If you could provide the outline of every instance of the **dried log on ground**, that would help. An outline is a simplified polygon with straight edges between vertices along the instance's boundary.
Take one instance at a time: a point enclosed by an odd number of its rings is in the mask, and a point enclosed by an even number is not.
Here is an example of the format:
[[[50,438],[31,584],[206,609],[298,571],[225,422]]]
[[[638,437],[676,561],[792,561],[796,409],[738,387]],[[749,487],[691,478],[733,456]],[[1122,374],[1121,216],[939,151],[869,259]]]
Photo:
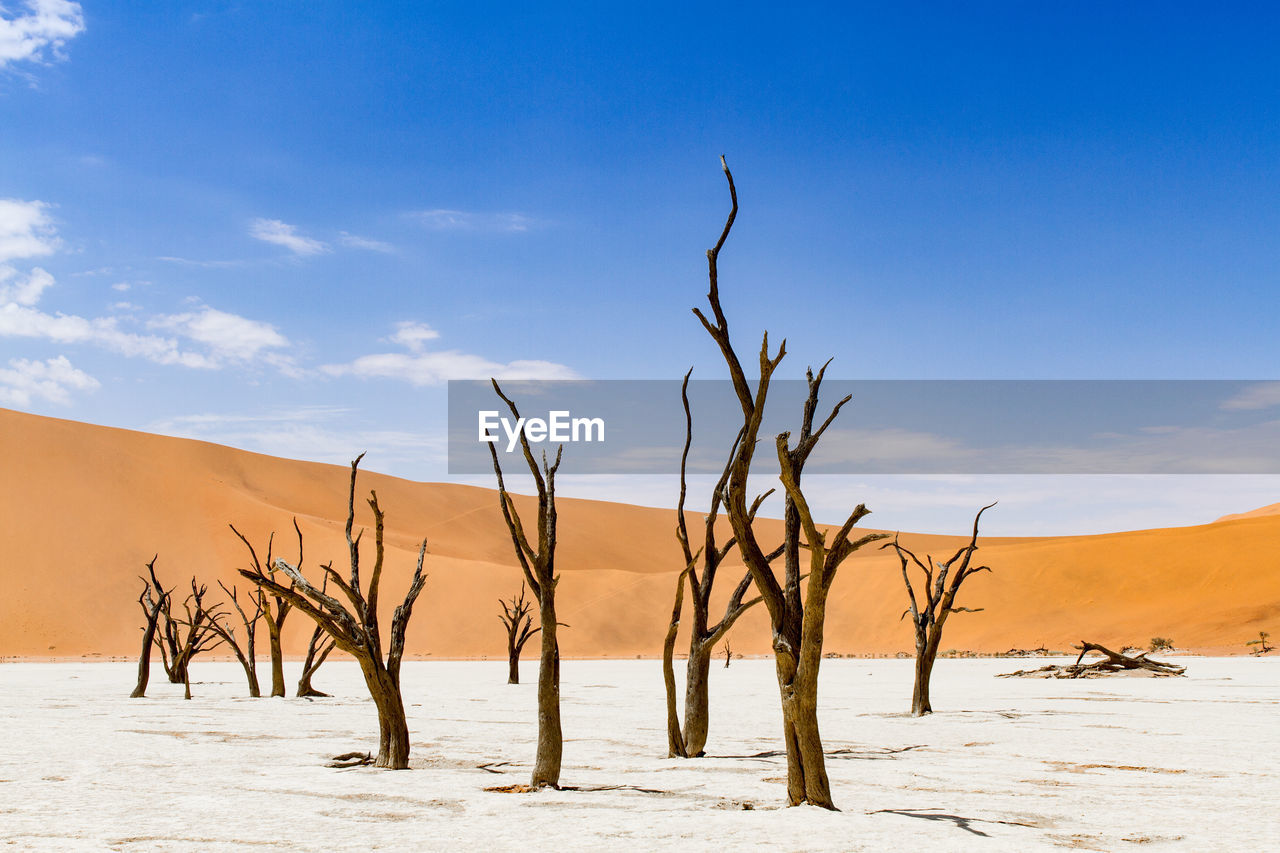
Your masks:
[[[1151,677],[1162,677],[1181,676],[1185,674],[1185,667],[1149,659],[1146,652],[1131,656],[1116,652],[1098,644],[1082,641],[1080,645],[1074,647],[1081,651],[1074,665],[1049,665],[1033,670],[1023,670],[1001,674],[996,677],[1030,677],[1066,679],[1103,677],[1123,673],[1149,673]],[[1083,663],[1084,655],[1094,652],[1104,655],[1103,659],[1087,664]]]

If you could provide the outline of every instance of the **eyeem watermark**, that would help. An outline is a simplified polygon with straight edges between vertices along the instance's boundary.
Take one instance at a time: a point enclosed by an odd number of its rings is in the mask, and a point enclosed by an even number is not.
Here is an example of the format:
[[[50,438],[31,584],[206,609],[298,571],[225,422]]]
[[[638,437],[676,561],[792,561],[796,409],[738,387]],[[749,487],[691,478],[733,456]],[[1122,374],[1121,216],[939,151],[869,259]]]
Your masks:
[[[505,435],[507,441],[506,452],[513,452],[518,444],[521,434],[531,443],[551,442],[559,443],[604,442],[605,424],[603,418],[573,417],[569,410],[554,410],[549,412],[547,418],[519,418],[514,421],[501,415],[497,410],[478,411],[478,438],[479,442],[496,443]]]
[[[806,464],[805,474],[1280,474],[1280,380],[841,380],[829,377],[822,383],[819,417],[846,394],[852,397]],[[732,381],[691,379],[687,387],[692,425],[686,421],[681,380],[513,380],[504,387],[530,417],[518,418],[502,406],[489,381],[451,380],[448,385],[449,471],[451,475],[489,474],[492,469],[491,453],[518,457],[522,436],[533,446],[566,445],[566,469],[575,474],[673,474],[685,463],[688,473],[718,476],[742,423],[742,410]],[[809,388],[806,380],[776,379],[770,382],[756,457],[758,467],[776,463],[775,436],[799,429]],[[682,452],[689,429],[693,435],[687,455]]]

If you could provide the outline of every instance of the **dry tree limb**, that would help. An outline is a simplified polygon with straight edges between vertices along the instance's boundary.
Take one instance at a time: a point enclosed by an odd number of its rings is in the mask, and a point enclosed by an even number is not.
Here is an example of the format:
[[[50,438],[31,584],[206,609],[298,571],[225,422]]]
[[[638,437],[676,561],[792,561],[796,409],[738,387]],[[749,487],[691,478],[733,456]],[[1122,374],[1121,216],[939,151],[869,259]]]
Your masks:
[[[1113,651],[1099,644],[1081,641],[1080,645],[1074,647],[1081,651],[1074,664],[1062,666],[1050,665],[1033,670],[1023,670],[1001,674],[996,677],[1033,677],[1066,679],[1100,677],[1127,672],[1149,672],[1156,677],[1184,676],[1186,667],[1149,659],[1146,652],[1131,656]],[[1083,662],[1085,655],[1094,652],[1104,655],[1103,659],[1087,664]]]
[[[378,713],[380,744],[375,766],[393,769],[407,769],[410,743],[400,681],[406,629],[415,603],[427,580],[423,570],[427,542],[424,538],[419,549],[416,568],[402,604],[395,609],[391,622],[389,644],[384,655],[378,612],[378,597],[385,556],[384,514],[373,490],[368,502],[374,516],[375,560],[366,589],[362,586],[359,574],[361,533],[353,537],[356,477],[362,454],[351,463],[346,530],[351,573],[346,581],[330,566],[324,567],[325,578],[339,590],[346,602],[313,585],[296,566],[278,558],[268,572],[254,559],[253,568],[240,570],[241,575],[257,584],[263,595],[272,595],[307,615],[331,637],[336,647],[353,656],[359,663]],[[278,571],[288,576],[288,586],[273,576]]]
[[[495,443],[489,444],[498,490],[500,509],[525,579],[538,604],[541,631],[539,673],[537,691],[538,731],[535,761],[530,784],[535,789],[547,786],[558,789],[561,769],[563,745],[560,705],[560,662],[555,595],[559,580],[554,564],[557,530],[557,517],[555,501],[555,478],[562,460],[563,444],[558,448],[554,463],[549,463],[544,452],[539,466],[525,432],[519,434],[523,458],[532,476],[537,492],[536,542],[531,542],[514,501],[506,489]],[[491,380],[494,390],[518,421],[520,416],[516,403],[505,395],[496,380]]]
[[[850,398],[839,399],[824,420],[817,421],[819,394],[827,364],[816,373],[807,370],[808,392],[803,408],[800,430],[792,446],[790,432],[776,436],[776,449],[785,496],[783,545],[784,575],[781,583],[771,568],[769,554],[756,538],[747,490],[749,475],[760,436],[770,382],[786,352],[785,339],[771,356],[767,332],[763,335],[754,390],[732,344],[718,289],[718,257],[737,215],[738,201],[732,176],[722,156],[721,163],[728,185],[732,208],[716,245],[707,252],[709,289],[707,295],[712,320],[696,307],[694,313],[718,346],[725,361],[742,412],[743,426],[732,456],[724,503],[740,554],[769,613],[788,761],[788,805],[811,804],[834,810],[819,731],[817,691],[828,595],[840,565],[857,550],[885,534],[870,534],[852,539],[855,525],[870,512],[860,503],[834,533],[820,531],[803,493],[802,476],[805,463],[827,429]],[[807,572],[802,568],[801,551],[807,552]],[[802,594],[801,579],[807,573],[807,583]]]
[[[235,629],[224,624],[222,619],[215,619],[210,624],[210,628],[222,638],[223,642],[231,648],[245,672],[250,698],[259,698],[261,694],[256,665],[256,627],[264,612],[261,597],[249,596],[254,608],[252,616],[246,613],[238,600],[238,591],[234,585],[230,589],[219,580],[219,585],[238,614],[244,627],[244,643],[240,642],[235,635]]]
[[[374,764],[375,760],[371,753],[367,752],[347,752],[333,757],[330,763],[325,767],[341,769],[359,766],[366,766]]]
[[[893,548],[899,558],[909,605],[902,618],[911,615],[915,642],[915,670],[911,714],[916,717],[932,713],[929,691],[932,670],[940,647],[943,628],[950,613],[979,612],[983,609],[956,606],[955,599],[962,584],[968,577],[983,571],[991,571],[988,566],[971,566],[971,560],[978,547],[979,522],[984,512],[996,504],[992,503],[979,510],[974,518],[971,539],[948,560],[935,564],[933,558],[927,554],[924,563],[911,551],[901,544],[897,536],[880,549]],[[908,559],[924,574],[924,583],[919,600],[910,578]]]
[[[297,689],[296,696],[303,698],[324,698],[330,695],[314,688],[312,681],[315,674],[336,646],[334,641],[329,637],[321,626],[317,624],[312,632]],[[327,592],[328,578],[327,573],[321,587],[321,592]],[[331,563],[322,568],[326,571],[331,570]]]
[[[519,663],[523,648],[530,638],[541,631],[541,627],[532,628],[532,618],[529,614],[534,604],[526,599],[526,584],[523,582],[518,597],[513,596],[510,602],[498,599],[503,611],[498,617],[507,630],[509,673],[508,684],[519,684]]]
[[[716,646],[745,612],[764,600],[759,596],[745,598],[753,587],[751,572],[745,572],[729,597],[720,621],[712,623],[709,609],[719,566],[734,551],[737,541],[735,535],[720,543],[717,538],[716,527],[727,497],[726,490],[742,432],[732,445],[719,479],[712,489],[710,506],[703,520],[702,545],[695,551],[691,544],[685,509],[687,493],[687,463],[692,443],[693,418],[688,392],[692,368],[684,376],[681,392],[686,427],[680,465],[680,487],[676,512],[676,538],[682,549],[685,567],[677,585],[672,617],[664,647],[664,682],[667,692],[669,757],[697,757],[704,754],[709,728],[709,685],[711,660]],[[681,623],[685,580],[690,588],[689,648],[686,664],[684,722],[677,738],[671,724],[672,714],[676,712],[675,682],[672,657],[675,635]],[[749,510],[752,519],[772,489],[754,500]],[[783,553],[779,546],[766,558],[772,561]]]
[[[149,683],[151,650],[155,641],[160,618],[167,610],[170,592],[159,589],[158,582],[153,584],[150,579],[139,576],[143,583],[143,589],[138,599],[146,621],[143,631],[143,640],[139,658],[137,683],[129,698],[143,698]],[[146,564],[151,578],[155,578],[154,565],[158,557],[158,553]]]

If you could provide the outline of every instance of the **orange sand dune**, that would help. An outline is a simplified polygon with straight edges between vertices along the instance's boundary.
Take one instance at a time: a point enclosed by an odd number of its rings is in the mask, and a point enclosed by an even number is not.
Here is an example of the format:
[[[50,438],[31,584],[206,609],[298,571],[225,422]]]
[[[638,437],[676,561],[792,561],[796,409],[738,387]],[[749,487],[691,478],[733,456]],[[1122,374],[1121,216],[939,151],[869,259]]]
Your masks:
[[[1251,511],[1241,513],[1225,515],[1215,520],[1219,522],[1231,521],[1241,519],[1280,515],[1280,503],[1268,505]]]
[[[344,567],[347,468],[285,460],[208,444],[0,410],[0,448],[5,468],[0,497],[5,536],[0,574],[0,656],[134,655],[139,638],[138,574],[152,554],[165,584],[186,585],[193,573],[214,588],[216,579],[245,586],[235,573],[247,554],[226,525],[233,523],[258,546],[275,530],[277,555],[296,558],[290,519],[296,516],[305,537],[305,566],[313,573],[325,561]],[[1165,635],[1184,648],[1245,650],[1244,642],[1259,631],[1280,629],[1280,515],[1268,514],[1194,527],[1081,537],[985,539],[980,555],[996,572],[975,576],[966,584],[961,604],[986,610],[952,619],[945,646],[982,652],[1043,645],[1061,650],[1082,638],[1119,646]],[[375,473],[361,473],[360,492],[376,489],[387,518],[388,562],[383,598],[388,610],[400,601],[421,537],[429,538],[428,584],[415,612],[408,643],[410,654],[439,657],[504,656],[506,641],[497,618],[497,599],[519,589],[520,579],[493,490],[458,485],[417,483]],[[563,653],[567,656],[651,656],[659,652],[680,559],[673,535],[673,511],[561,498],[559,566]],[[840,654],[891,653],[911,648],[909,628],[898,620],[906,601],[896,561],[886,553],[867,551],[847,562],[832,597],[825,647]],[[751,655],[768,652],[768,631],[762,607],[741,620],[732,637],[733,650]],[[959,536],[903,535],[913,549],[941,554],[957,547]],[[285,625],[286,647],[302,652],[311,626],[296,612]],[[770,520],[763,536],[776,539],[781,525]],[[725,595],[740,570],[726,567]],[[361,503],[357,520],[368,525],[372,513]]]

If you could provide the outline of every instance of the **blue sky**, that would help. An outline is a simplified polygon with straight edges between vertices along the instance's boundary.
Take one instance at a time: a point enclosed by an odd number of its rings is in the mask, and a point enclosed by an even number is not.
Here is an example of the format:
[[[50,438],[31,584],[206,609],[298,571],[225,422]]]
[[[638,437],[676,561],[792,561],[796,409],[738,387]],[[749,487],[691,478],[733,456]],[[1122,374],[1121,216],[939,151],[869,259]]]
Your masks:
[[[762,328],[789,337],[785,376],[833,355],[832,375],[853,378],[1275,378],[1279,306],[1280,14],[1264,3],[1212,11],[1195,4],[837,4],[782,10],[767,4],[578,4],[546,9],[520,4],[71,2],[4,0],[0,33],[0,405],[61,417],[196,437],[282,455],[340,462],[367,448],[370,467],[418,479],[444,478],[444,379],[486,375],[674,379],[692,364],[702,378],[721,375],[717,351],[688,312],[705,294],[705,250],[716,238],[728,203],[716,157],[726,153],[739,185],[742,213],[721,261],[726,307],[745,351]],[[1280,499],[1280,481],[1249,477],[1166,481],[1076,478],[1048,488],[1043,481],[867,479],[826,488],[832,516],[856,489],[886,525],[953,527],[991,490],[1007,500],[1003,532],[1041,532],[1194,521]],[[669,484],[591,480],[569,492],[661,504]]]

